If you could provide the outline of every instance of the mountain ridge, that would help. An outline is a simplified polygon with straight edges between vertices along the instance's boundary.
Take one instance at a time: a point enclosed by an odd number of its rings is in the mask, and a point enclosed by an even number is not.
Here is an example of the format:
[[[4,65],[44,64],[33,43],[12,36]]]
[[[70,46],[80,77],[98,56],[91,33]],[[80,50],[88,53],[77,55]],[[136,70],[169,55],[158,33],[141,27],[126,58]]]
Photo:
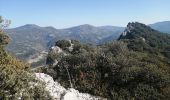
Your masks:
[[[23,26],[31,26],[38,27],[36,26],[43,28],[49,27],[53,27],[53,28],[58,30],[59,29],[59,30],[62,29],[67,29],[81,26],[91,26],[100,28],[101,26],[101,28],[104,27],[108,28],[109,27],[113,28],[114,27],[119,27],[126,28],[122,26],[106,25],[98,26],[97,26],[89,24],[83,24],[69,27],[64,28],[58,28],[51,26],[42,26],[34,24],[24,24],[26,25],[16,26],[18,27],[9,28],[7,29],[12,29],[19,28]],[[154,29],[159,30],[157,29],[160,24],[164,26],[168,25],[167,26],[170,24],[170,21],[166,20],[168,21],[161,21],[149,24],[147,25],[150,26]],[[155,27],[156,24],[157,27]]]
[[[128,24],[126,29],[125,30],[121,35],[118,40],[120,40],[127,41],[128,47],[133,50],[135,51],[146,52],[150,52],[148,53],[152,54],[156,56],[158,55],[162,56],[165,56],[165,58],[167,62],[167,64],[169,63],[170,55],[169,51],[170,41],[170,34],[164,33],[153,29],[149,26],[147,26],[144,24],[143,24],[136,22],[133,23],[133,22]]]
[[[36,56],[44,54],[43,52],[47,52],[49,47],[53,46],[55,43],[55,41],[66,39],[66,40],[70,39],[75,40],[77,40],[83,43],[89,43],[94,45],[98,44],[102,44],[109,41],[116,40],[121,34],[125,28],[124,27],[110,26],[111,25],[103,26],[94,26],[89,24],[85,24],[71,27],[62,29],[56,29],[56,28],[51,26],[43,27],[33,24],[25,24],[27,25],[23,25],[23,26],[5,30],[7,34],[11,37],[12,42],[7,46],[7,50],[11,53],[16,56],[20,59],[25,60],[23,61],[29,62],[30,58],[35,58]],[[157,25],[157,23],[153,24],[148,25],[151,27],[154,25],[158,26]],[[162,31],[158,29],[160,28],[155,27],[154,29],[157,29],[158,31]],[[161,27],[165,25],[163,23],[163,25]],[[165,22],[170,22],[168,21],[167,21]],[[166,33],[169,31],[165,30],[167,31]],[[12,50],[16,49],[15,50],[15,51]],[[45,60],[46,59],[42,60],[45,61]]]
[[[161,21],[163,22],[159,22],[152,24],[148,25],[150,26],[154,29],[158,30],[158,31],[166,33],[170,33],[170,21]]]
[[[97,27],[87,24],[76,26],[64,29],[57,29],[51,26],[43,27],[33,24],[25,24],[27,25],[23,25],[23,26],[5,30],[7,34],[11,37],[12,42],[7,46],[7,50],[11,53],[16,56],[20,59],[25,60],[23,61],[29,62],[30,58],[35,58],[35,57],[31,55],[37,55],[37,56],[42,54],[42,51],[45,52],[43,51],[47,52],[49,47],[50,47],[55,44],[55,41],[65,39],[69,39],[78,40],[84,43],[89,43],[94,44],[101,43],[102,39],[103,39],[112,35],[115,36],[112,38],[116,39],[120,34],[123,30],[123,28],[118,28],[120,27],[105,29],[106,28]],[[16,49],[15,50],[15,51],[12,50]],[[43,62],[45,60],[44,58]]]
[[[168,90],[170,82],[169,74],[170,56],[169,49],[170,51],[170,35],[165,33],[160,32],[151,28],[151,27],[141,23],[135,22],[129,23],[119,39],[102,45],[94,46],[86,44],[82,44],[78,41],[66,40],[56,41],[56,43],[50,50],[47,57],[46,63],[48,67],[40,69],[44,72],[52,76],[54,80],[58,81],[66,88],[74,86],[81,92],[88,92],[94,95],[99,95],[99,96],[108,98],[110,100],[116,100],[123,97],[126,100],[130,100],[133,98],[134,100],[143,99],[149,100],[154,98],[156,100],[160,98],[166,99],[169,98],[169,90]],[[68,75],[65,74],[68,73]]]

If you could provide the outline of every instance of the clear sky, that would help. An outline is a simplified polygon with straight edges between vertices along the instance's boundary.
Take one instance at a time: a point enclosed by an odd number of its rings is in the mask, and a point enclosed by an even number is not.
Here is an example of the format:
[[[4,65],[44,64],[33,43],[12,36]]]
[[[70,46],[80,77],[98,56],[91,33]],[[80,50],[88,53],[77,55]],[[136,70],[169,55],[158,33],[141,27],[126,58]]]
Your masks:
[[[7,19],[10,19],[12,22],[11,27],[15,27],[20,26],[26,24],[36,24],[42,26],[53,26],[57,28],[64,28],[72,26],[74,26],[82,24],[91,24],[97,26],[107,25],[122,26],[126,26],[127,22],[138,21],[147,24],[148,24],[161,21],[166,21],[170,20],[170,0],[0,0],[0,15]]]

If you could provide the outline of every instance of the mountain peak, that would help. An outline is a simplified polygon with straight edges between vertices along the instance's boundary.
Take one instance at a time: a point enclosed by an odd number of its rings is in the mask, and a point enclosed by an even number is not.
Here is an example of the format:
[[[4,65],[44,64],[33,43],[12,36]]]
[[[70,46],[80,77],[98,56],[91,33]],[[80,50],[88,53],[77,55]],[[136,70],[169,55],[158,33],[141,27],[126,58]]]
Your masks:
[[[135,23],[133,21],[132,23],[128,23],[127,27],[126,28],[122,34],[122,36],[126,36],[127,34],[128,33],[129,33],[134,29],[135,25]]]
[[[49,30],[58,30],[54,27],[52,26],[48,26],[46,27],[42,27]]]
[[[96,27],[88,24],[84,24],[82,25],[81,25],[69,28],[67,29],[74,31],[76,33],[81,32],[86,33],[84,32],[89,33],[89,31],[96,31]]]
[[[142,34],[144,34],[142,35],[149,33],[147,32],[155,31],[153,29],[146,25],[138,22],[130,22],[132,23],[128,23],[128,24],[124,31],[119,38],[120,39],[130,39],[138,37]]]
[[[84,29],[90,29],[95,28],[95,26],[88,24],[84,24],[82,25],[76,26],[77,28]]]
[[[35,24],[26,24],[22,26],[25,27],[41,27]]]
[[[30,29],[37,28],[41,28],[41,27],[35,24],[26,24],[24,25],[16,28],[21,29]]]
[[[80,25],[80,27],[95,27],[93,25],[87,24],[82,24],[84,25]]]

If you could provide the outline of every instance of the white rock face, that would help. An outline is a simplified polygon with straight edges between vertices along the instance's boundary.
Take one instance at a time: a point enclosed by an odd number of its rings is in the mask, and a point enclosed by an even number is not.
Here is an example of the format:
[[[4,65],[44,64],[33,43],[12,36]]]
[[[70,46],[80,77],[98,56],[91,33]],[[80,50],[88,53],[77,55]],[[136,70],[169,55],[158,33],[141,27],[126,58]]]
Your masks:
[[[106,100],[108,99],[99,98],[101,97],[96,97],[86,93],[79,93],[79,91],[72,88],[68,89],[68,90],[61,86],[58,82],[54,82],[53,78],[50,76],[46,74],[42,73],[37,73],[35,74],[38,79],[46,83],[46,88],[45,88],[48,92],[49,90],[50,95],[52,96],[54,100]]]
[[[71,43],[71,40],[67,40],[70,42],[71,46],[69,47],[68,48],[71,53],[73,50],[73,46],[75,45]]]
[[[69,55],[67,54],[69,53],[65,52],[66,51],[61,48],[57,46],[52,46],[49,51],[49,53],[54,55],[63,54],[65,56]],[[70,41],[72,40],[68,40],[70,44],[70,46],[68,47],[66,47],[68,51],[72,52],[74,48],[73,49],[74,44]],[[52,65],[55,66],[57,65],[59,61],[57,59],[53,59]]]
[[[56,66],[58,64],[58,60],[55,59],[53,65],[54,66]]]
[[[79,93],[79,91],[72,88],[71,88],[67,90],[65,94],[61,100],[108,100],[106,99],[102,98],[104,99],[97,97],[96,97],[86,93]]]
[[[142,41],[145,42],[146,41],[145,38],[142,37]]]
[[[63,52],[61,48],[57,46],[54,46],[50,48],[50,51],[54,53],[62,53]]]
[[[125,30],[122,34],[122,36],[126,36],[128,32],[129,33],[132,32],[130,31],[134,29],[134,25],[133,27],[132,24],[128,24],[127,28]]]
[[[126,36],[127,32],[128,31],[124,31],[122,34],[122,36]]]
[[[61,95],[65,93],[66,89],[59,84],[58,82],[54,82],[53,78],[50,76],[46,74],[42,73],[37,73],[35,74],[38,79],[46,83],[46,89],[50,94],[53,98],[55,100],[60,100],[61,96]]]
[[[54,55],[57,54],[61,54],[66,55],[66,54],[61,48],[57,46],[52,46],[54,47],[51,47],[49,52]],[[51,64],[54,66],[56,66],[58,64],[58,60],[56,59],[53,60],[55,61]]]

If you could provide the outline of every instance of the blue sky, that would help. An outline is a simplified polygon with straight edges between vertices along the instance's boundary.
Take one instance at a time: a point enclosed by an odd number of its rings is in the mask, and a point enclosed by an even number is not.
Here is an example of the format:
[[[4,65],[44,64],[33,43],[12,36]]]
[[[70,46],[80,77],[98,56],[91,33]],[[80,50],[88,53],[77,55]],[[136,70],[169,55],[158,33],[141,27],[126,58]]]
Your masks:
[[[108,25],[121,26],[125,26],[129,22],[136,21],[148,24],[161,21],[166,21],[170,20],[170,0],[0,0],[0,15],[7,19],[11,19],[12,23],[10,27],[15,27],[20,26],[26,24],[36,24],[42,26],[53,26],[57,28],[64,28],[72,26],[74,26],[82,24],[91,24],[97,26]]]

